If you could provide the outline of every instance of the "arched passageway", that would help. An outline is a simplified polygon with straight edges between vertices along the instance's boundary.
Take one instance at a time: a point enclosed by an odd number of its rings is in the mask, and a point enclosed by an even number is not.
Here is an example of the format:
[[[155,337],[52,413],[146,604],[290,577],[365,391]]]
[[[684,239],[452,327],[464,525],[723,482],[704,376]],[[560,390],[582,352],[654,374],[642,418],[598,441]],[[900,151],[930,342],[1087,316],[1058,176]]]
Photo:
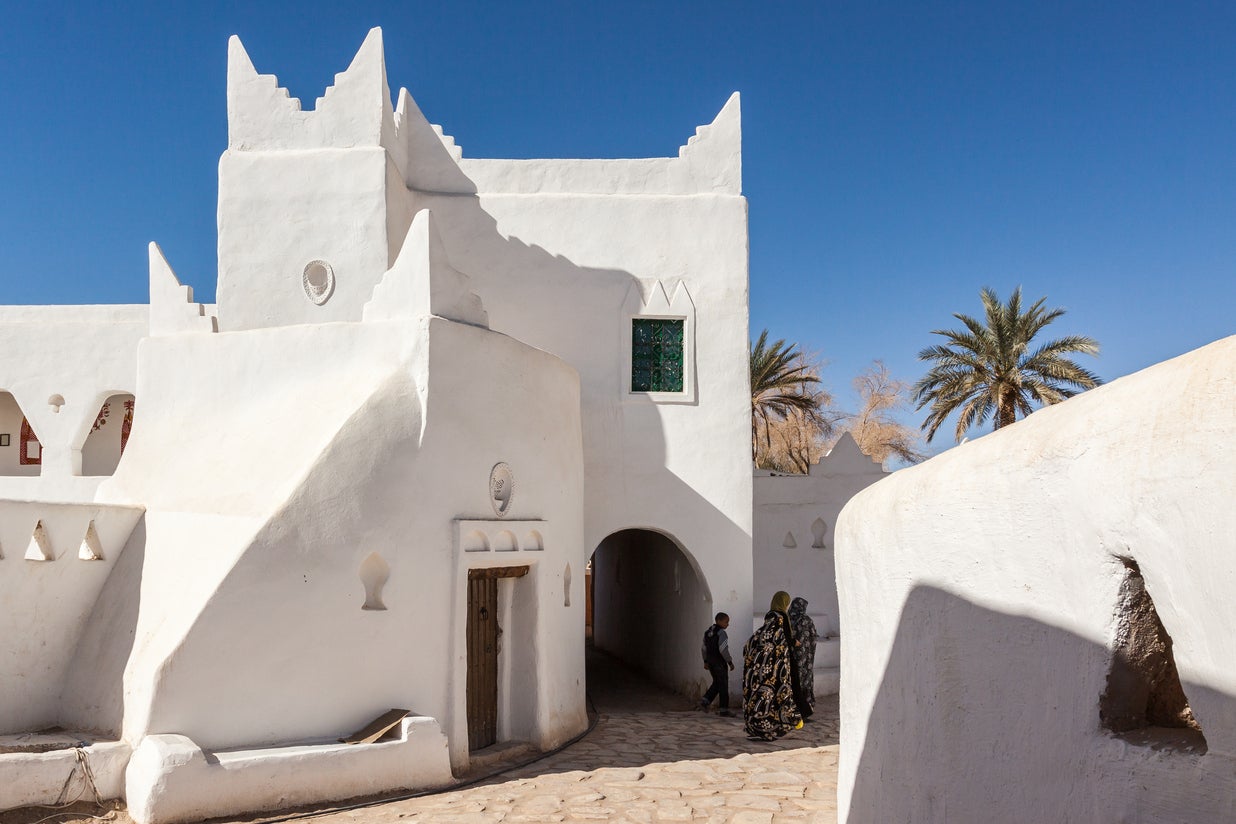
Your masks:
[[[0,476],[37,476],[41,474],[42,452],[41,445],[18,402],[10,392],[0,392]]]
[[[133,394],[116,394],[107,398],[100,408],[82,449],[82,476],[108,476],[113,474],[126,447],[133,420],[135,401]]]
[[[589,571],[591,634],[594,645],[667,687],[687,695],[697,695],[708,680],[699,653],[702,634],[712,621],[712,599],[708,586],[691,561],[674,540],[655,531],[629,528],[609,535],[595,549]]]

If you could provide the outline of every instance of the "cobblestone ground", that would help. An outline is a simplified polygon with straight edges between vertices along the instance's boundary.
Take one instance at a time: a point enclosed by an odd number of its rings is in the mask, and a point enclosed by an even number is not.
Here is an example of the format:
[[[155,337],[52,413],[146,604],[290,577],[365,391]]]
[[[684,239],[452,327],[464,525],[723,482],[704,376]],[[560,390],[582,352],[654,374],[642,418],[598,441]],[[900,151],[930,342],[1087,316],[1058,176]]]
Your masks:
[[[836,822],[837,715],[834,706],[820,708],[819,720],[773,744],[747,740],[739,720],[686,712],[603,715],[591,735],[561,753],[505,775],[501,781],[429,797],[330,815],[329,819],[370,822],[419,821],[448,822],[638,822],[693,821],[775,824],[779,822]]]
[[[776,824],[780,822],[836,823],[836,778],[839,727],[836,699],[824,699],[811,722],[777,742],[754,741],[744,734],[741,719],[689,711],[686,699],[661,691],[602,656],[590,656],[590,685],[600,715],[593,731],[577,743],[556,754],[471,787],[435,795],[314,817],[313,821],[382,823],[415,821],[469,824],[487,822],[673,822],[689,821]]]
[[[383,802],[346,810],[307,810],[242,819],[251,822],[294,819],[316,822],[375,824],[418,821],[451,824],[538,822],[733,822],[737,824],[792,822],[835,823],[839,723],[836,699],[822,701],[811,723],[774,743],[747,739],[740,719],[690,711],[687,699],[660,690],[605,657],[590,653],[589,682],[598,717],[594,729],[578,742],[557,753],[464,788],[414,799]],[[0,818],[0,824],[28,824],[48,814],[45,810],[36,818]],[[123,812],[112,812],[105,817],[116,824],[132,823]],[[91,820],[68,812],[51,819],[56,822]]]

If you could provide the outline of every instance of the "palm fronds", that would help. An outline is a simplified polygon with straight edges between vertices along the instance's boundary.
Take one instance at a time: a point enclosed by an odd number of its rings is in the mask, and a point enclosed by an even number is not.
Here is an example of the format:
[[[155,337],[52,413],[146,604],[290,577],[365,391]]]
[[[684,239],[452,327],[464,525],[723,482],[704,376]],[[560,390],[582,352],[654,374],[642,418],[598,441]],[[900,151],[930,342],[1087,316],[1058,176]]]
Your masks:
[[[920,350],[918,358],[933,365],[914,386],[916,409],[928,408],[928,415],[921,427],[930,443],[938,428],[954,413],[959,413],[954,435],[959,442],[966,431],[991,419],[997,429],[1031,413],[1036,404],[1049,406],[1103,383],[1101,379],[1066,356],[1076,354],[1099,355],[1099,343],[1087,336],[1071,335],[1049,341],[1030,351],[1031,342],[1044,328],[1064,314],[1065,309],[1044,309],[1045,297],[1023,310],[1021,290],[1018,286],[1005,304],[991,288],[982,289],[983,320],[959,313],[953,315],[965,328],[960,330],[932,330],[947,341]]]
[[[807,447],[797,442],[808,438],[812,441],[831,434],[832,422],[823,410],[832,400],[822,389],[816,368],[795,345],[780,339],[769,344],[767,330],[763,330],[750,350],[750,370],[752,405],[752,455],[758,466],[766,463],[773,444],[774,431],[786,441],[785,447],[796,470]]]

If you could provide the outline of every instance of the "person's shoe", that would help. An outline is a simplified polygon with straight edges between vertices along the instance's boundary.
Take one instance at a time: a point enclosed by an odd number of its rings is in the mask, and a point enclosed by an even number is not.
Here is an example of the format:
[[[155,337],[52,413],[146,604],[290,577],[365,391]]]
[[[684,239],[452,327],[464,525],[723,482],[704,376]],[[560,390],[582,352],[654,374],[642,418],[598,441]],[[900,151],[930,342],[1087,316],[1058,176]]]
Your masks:
[[[707,713],[709,710],[709,704],[705,704],[702,700],[695,705],[695,709],[701,712]]]
[[[795,730],[799,730],[803,728],[804,724],[802,720],[800,719],[794,727]]]

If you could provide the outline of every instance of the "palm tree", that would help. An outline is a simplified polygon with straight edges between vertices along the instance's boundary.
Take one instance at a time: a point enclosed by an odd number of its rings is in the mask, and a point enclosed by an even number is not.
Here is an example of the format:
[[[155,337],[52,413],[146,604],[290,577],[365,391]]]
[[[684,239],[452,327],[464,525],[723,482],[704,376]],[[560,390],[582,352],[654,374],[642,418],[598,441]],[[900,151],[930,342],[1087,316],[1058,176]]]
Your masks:
[[[920,428],[927,430],[928,443],[948,415],[959,412],[955,435],[958,442],[972,425],[981,425],[992,415],[995,430],[1014,422],[1019,412],[1023,417],[1033,411],[1032,403],[1052,405],[1103,383],[1100,378],[1065,356],[1074,353],[1097,355],[1100,348],[1098,342],[1086,336],[1070,335],[1044,343],[1030,351],[1031,342],[1042,329],[1065,313],[1065,309],[1044,309],[1045,297],[1023,311],[1019,286],[1004,305],[990,287],[981,291],[986,320],[982,321],[960,313],[954,315],[964,326],[965,330],[933,330],[932,334],[944,336],[949,342],[925,348],[917,356],[921,360],[935,363],[915,385],[916,410],[930,405],[930,413]]]
[[[828,396],[812,388],[820,383],[813,366],[794,344],[787,344],[783,339],[768,344],[768,331],[764,329],[750,351],[750,370],[752,405],[752,456],[758,461],[761,422],[766,447],[771,447],[771,428],[776,422],[794,418],[812,427],[826,429],[827,422],[820,410]]]

